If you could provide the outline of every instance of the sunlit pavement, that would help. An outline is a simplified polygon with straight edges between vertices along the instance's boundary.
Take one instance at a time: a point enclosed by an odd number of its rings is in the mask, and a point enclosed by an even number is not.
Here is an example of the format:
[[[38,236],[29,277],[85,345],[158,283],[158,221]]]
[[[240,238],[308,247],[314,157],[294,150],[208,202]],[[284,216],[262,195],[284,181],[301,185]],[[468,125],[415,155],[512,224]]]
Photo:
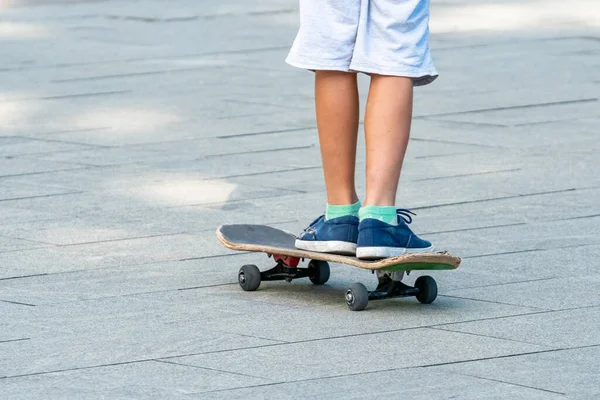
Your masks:
[[[349,312],[344,302],[344,288],[358,280],[373,288],[376,279],[366,271],[333,264],[331,280],[321,288],[306,281],[264,283],[256,293],[242,292],[235,279],[240,265],[252,263],[266,270],[273,262],[262,254],[233,253],[219,245],[213,231],[222,223],[266,223],[296,233],[323,211],[325,198],[312,98],[312,75],[283,63],[299,24],[296,0],[160,1],[0,1],[0,399],[178,399],[241,398],[548,399],[561,398],[594,399],[600,397],[600,177],[600,3],[596,1],[497,1],[437,0],[432,2],[432,52],[441,77],[432,85],[416,89],[413,134],[401,181],[398,205],[416,211],[414,230],[464,260],[458,271],[434,272],[441,295],[428,307],[410,298],[372,302],[364,312]],[[358,188],[364,193],[364,146],[361,140],[358,164]],[[369,80],[361,76],[363,107]]]

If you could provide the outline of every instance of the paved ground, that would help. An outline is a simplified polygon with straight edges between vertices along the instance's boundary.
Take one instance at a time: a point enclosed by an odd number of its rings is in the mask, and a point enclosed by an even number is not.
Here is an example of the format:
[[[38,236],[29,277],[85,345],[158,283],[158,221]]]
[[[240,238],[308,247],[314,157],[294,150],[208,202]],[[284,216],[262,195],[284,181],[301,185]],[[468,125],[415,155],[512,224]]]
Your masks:
[[[436,303],[425,307],[411,299],[372,303],[366,312],[350,313],[343,302],[343,290],[351,281],[375,282],[370,273],[335,265],[329,285],[315,288],[307,282],[264,284],[257,293],[243,293],[236,284],[236,271],[245,262],[271,266],[259,255],[230,253],[219,245],[213,233],[220,222],[259,222],[298,231],[323,209],[325,199],[313,112],[311,74],[288,67],[283,61],[299,23],[295,0],[159,1],[4,1],[0,7],[0,399],[146,398],[177,399],[240,398],[328,398],[591,399],[600,397],[600,176],[600,6],[596,0],[435,0],[432,9],[432,47],[441,76],[435,84],[417,91],[414,129],[398,203],[419,212],[414,229],[465,260],[458,271],[436,273],[441,295]]]

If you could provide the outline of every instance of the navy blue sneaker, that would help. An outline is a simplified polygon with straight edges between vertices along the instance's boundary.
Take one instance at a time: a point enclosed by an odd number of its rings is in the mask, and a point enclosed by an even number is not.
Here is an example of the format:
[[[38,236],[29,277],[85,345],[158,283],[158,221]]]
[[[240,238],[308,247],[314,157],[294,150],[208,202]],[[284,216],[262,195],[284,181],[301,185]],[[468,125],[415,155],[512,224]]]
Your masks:
[[[299,249],[318,252],[352,255],[356,255],[356,245],[358,237],[358,229],[359,221],[358,217],[352,216],[339,217],[326,220],[325,216],[321,216],[314,221],[298,236],[295,242],[295,246]]]
[[[398,209],[398,225],[393,225],[371,218],[363,219],[360,223],[356,254],[357,258],[364,259],[379,259],[397,256],[409,253],[431,252],[434,248],[431,242],[421,239],[411,231],[408,225],[413,221],[411,216],[416,214],[404,209]]]

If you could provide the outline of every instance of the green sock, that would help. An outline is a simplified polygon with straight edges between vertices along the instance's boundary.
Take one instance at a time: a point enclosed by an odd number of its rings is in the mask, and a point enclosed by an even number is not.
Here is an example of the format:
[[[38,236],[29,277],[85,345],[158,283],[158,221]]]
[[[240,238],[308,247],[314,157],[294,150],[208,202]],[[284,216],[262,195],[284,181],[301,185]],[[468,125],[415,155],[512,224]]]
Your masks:
[[[327,204],[326,209],[325,219],[327,220],[340,217],[347,216],[354,216],[358,217],[358,214],[361,207],[360,201],[350,205],[331,205]]]
[[[368,205],[361,208],[359,212],[359,219],[361,220],[369,218],[376,219],[389,224],[393,225],[397,225],[397,209],[393,206],[374,206]]]

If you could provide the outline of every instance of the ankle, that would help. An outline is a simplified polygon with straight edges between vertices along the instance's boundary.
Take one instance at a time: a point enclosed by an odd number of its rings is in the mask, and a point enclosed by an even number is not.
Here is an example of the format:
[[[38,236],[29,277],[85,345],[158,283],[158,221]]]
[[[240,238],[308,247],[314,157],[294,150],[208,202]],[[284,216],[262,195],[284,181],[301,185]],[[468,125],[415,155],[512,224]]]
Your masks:
[[[359,211],[361,208],[361,204],[359,200],[353,203],[346,205],[335,205],[327,204],[326,209],[325,219],[327,220],[340,217],[351,216],[358,217]]]
[[[366,205],[359,210],[359,218],[361,221],[365,219],[374,219],[393,225],[397,225],[397,212],[395,206],[382,206]]]

